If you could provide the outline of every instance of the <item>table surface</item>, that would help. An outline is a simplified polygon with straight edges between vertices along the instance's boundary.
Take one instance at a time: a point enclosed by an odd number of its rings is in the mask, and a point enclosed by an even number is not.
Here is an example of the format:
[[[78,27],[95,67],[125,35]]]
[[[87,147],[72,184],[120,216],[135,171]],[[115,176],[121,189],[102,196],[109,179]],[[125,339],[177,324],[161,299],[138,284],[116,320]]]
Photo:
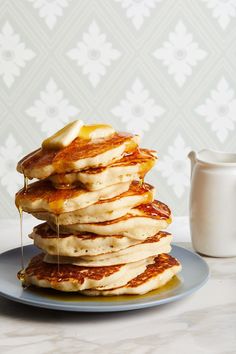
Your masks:
[[[0,353],[19,354],[63,353],[96,354],[163,354],[190,354],[236,354],[236,258],[215,258],[205,257],[211,271],[211,276],[206,285],[192,295],[179,301],[154,308],[120,313],[93,314],[60,312],[22,305],[0,297]],[[0,252],[19,246],[19,233],[18,220],[0,220],[2,235],[1,234]],[[191,249],[187,217],[176,218],[169,230],[173,233],[176,242],[181,246]],[[24,244],[30,244],[27,235],[36,221],[28,218],[24,223]]]

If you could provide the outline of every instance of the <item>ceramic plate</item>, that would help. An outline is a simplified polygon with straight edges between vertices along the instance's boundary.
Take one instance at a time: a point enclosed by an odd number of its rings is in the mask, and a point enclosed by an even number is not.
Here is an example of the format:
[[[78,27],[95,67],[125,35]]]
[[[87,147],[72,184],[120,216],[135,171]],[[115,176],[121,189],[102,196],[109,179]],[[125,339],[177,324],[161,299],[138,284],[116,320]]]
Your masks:
[[[201,287],[207,280],[209,276],[209,268],[205,261],[198,255],[184,248],[173,245],[171,254],[181,262],[183,268],[180,274],[172,279],[166,286],[141,296],[130,295],[126,296],[100,297],[89,297],[73,294],[66,294],[54,291],[55,290],[39,289],[33,288],[24,290],[15,275],[19,269],[21,252],[20,248],[13,249],[0,255],[0,295],[12,300],[29,305],[46,308],[67,311],[90,312],[106,312],[131,310],[151,307],[178,300],[192,293]],[[24,246],[24,257],[26,262],[39,251],[33,246]]]

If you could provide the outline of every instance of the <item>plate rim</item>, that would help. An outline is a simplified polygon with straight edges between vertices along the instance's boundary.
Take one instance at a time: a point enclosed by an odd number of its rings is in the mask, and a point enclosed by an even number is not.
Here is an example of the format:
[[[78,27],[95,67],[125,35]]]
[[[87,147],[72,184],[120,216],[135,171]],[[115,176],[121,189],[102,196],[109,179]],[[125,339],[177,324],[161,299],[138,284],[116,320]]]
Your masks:
[[[49,303],[43,298],[42,302],[38,300],[33,298],[28,299],[23,297],[14,296],[6,292],[4,292],[0,288],[0,296],[15,302],[35,307],[53,310],[57,310],[69,312],[91,312],[95,313],[112,312],[117,312],[135,310],[149,308],[161,305],[180,300],[181,299],[192,294],[206,284],[210,276],[210,271],[209,267],[207,263],[200,255],[195,252],[184,247],[179,246],[175,243],[172,243],[172,250],[176,249],[190,254],[200,261],[205,268],[205,272],[204,279],[194,286],[188,289],[181,293],[171,296],[171,295],[166,298],[158,299],[150,299],[145,301],[141,303],[135,302],[130,302],[119,304],[108,304],[101,306],[91,301],[87,304],[80,302],[77,303],[74,301],[70,303],[68,302],[58,302],[54,301]],[[5,251],[0,254],[0,258],[10,252],[16,252],[21,249],[21,247],[17,247]],[[23,247],[23,248],[34,249],[34,245],[30,244]],[[180,273],[179,273],[181,278],[181,271]]]

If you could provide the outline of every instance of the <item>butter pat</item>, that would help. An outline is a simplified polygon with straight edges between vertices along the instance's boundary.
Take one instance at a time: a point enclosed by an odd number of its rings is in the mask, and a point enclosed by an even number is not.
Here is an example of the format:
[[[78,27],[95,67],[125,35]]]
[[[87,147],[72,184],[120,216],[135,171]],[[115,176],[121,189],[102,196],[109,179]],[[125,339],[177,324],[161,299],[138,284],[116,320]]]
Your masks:
[[[80,131],[82,126],[83,126],[83,122],[81,120],[77,120],[70,123],[60,130],[55,133],[55,134],[44,140],[42,144],[42,148],[46,150],[58,150],[62,149],[71,144],[72,141],[79,136]]]
[[[84,126],[82,120],[77,120],[71,123],[70,123],[50,137],[44,140],[42,144],[42,148],[46,150],[58,150],[62,149],[71,144],[73,140],[77,138],[91,140],[108,137],[116,132],[110,125],[103,124],[85,125]]]
[[[107,137],[115,133],[115,131],[112,126],[104,124],[95,124],[93,125],[85,125],[81,127],[80,131],[78,136],[82,139],[88,139],[92,140],[96,139],[103,138]]]

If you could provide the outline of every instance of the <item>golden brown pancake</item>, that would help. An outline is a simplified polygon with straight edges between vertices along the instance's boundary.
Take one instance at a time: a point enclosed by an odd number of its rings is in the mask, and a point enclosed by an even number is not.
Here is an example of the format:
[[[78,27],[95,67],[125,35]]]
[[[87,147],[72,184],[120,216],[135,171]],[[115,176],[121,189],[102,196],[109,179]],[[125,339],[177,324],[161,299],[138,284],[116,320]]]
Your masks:
[[[84,232],[95,233],[101,235],[120,235],[136,239],[143,240],[168,227],[171,222],[171,212],[167,205],[159,201],[155,200],[154,202],[140,205],[130,210],[129,213],[117,219],[113,220],[96,223],[79,223],[68,225],[60,225],[60,233],[64,233],[68,234],[80,232]],[[56,226],[54,222],[49,222],[50,226],[56,231]]]
[[[32,215],[41,220],[45,220],[49,222],[53,222],[56,223],[56,219],[60,225],[65,225],[77,223],[82,223],[101,222],[115,219],[123,216],[129,212],[133,208],[141,204],[149,203],[154,200],[154,195],[155,191],[154,187],[149,184],[145,183],[141,183],[138,181],[133,181],[130,186],[128,190],[112,198],[100,200],[93,204],[87,207],[74,210],[70,212],[61,213],[58,216],[50,212],[32,212]]]
[[[67,257],[61,256],[60,259],[60,263],[67,264],[72,264],[82,266],[86,266],[91,267],[96,266],[107,266],[128,263],[136,262],[148,258],[153,257],[159,254],[164,253],[169,253],[171,249],[170,243],[172,239],[172,235],[168,233],[163,232],[159,232],[159,233],[135,245],[132,245],[124,249],[114,252],[113,250],[109,250],[106,252],[95,255],[90,255],[89,252],[85,255],[77,256],[76,255]],[[44,260],[45,262],[52,263],[57,263],[58,260],[57,255],[50,255],[46,254]]]
[[[161,231],[155,235],[143,241],[133,239],[123,236],[117,235],[105,236],[89,233],[78,233],[74,235],[72,234],[67,235],[65,234],[61,234],[57,237],[57,232],[50,228],[50,226],[46,223],[42,223],[34,228],[29,237],[33,239],[35,245],[49,255],[57,255],[58,253],[62,256],[73,257],[97,255],[120,251],[142,243],[149,242],[150,240],[157,242],[163,238],[170,237],[171,234]]]
[[[59,269],[57,264],[50,264],[43,261],[44,254],[40,254],[32,258],[28,266],[25,270],[24,281],[26,285],[35,285],[39,287],[50,288],[62,291],[74,291],[81,292],[86,295],[101,295],[103,296],[129,294],[143,294],[164,285],[177,273],[181,270],[180,263],[173,257],[167,254],[162,254],[143,261],[133,263],[126,265],[126,264],[104,267],[84,267],[67,264],[60,264]],[[127,281],[126,280],[129,276],[135,273],[137,274]],[[120,286],[114,287],[114,284],[124,283]]]
[[[18,172],[22,173],[29,178],[34,178],[43,179],[57,173],[64,173],[74,171],[79,171],[90,167],[105,166],[112,162],[120,159],[123,155],[125,153],[134,151],[137,147],[138,143],[138,136],[126,133],[115,133],[109,137],[92,140],[77,138],[69,145],[61,150],[55,151],[45,150],[41,148],[29,154],[19,161],[17,168]]]
[[[95,203],[99,200],[103,199],[112,198],[128,190],[130,183],[128,182],[122,183],[115,185],[109,186],[101,190],[90,192],[79,186],[73,189],[56,189],[49,180],[42,180],[29,184],[26,191],[23,187],[16,195],[15,201],[17,207],[21,207],[25,211],[30,213],[48,211],[55,214],[60,214],[64,212],[68,212],[83,208]]]
[[[99,289],[89,289],[81,292],[84,294],[91,296],[108,296],[117,295],[132,294],[141,295],[165,285],[176,274],[181,271],[181,265],[177,259],[168,254],[160,254],[155,258],[153,263],[147,266],[146,270],[130,281],[125,285],[121,287],[110,289],[103,290],[102,287]]]
[[[107,236],[99,235],[93,233],[61,234],[57,237],[57,232],[50,228],[50,226],[46,223],[42,223],[33,228],[33,232],[28,236],[34,240],[34,244],[48,254],[55,255],[59,252],[60,255],[65,256],[71,256],[69,257],[84,255],[88,254],[93,255],[114,251],[115,252],[133,245],[137,244],[141,241],[118,235]]]
[[[30,262],[24,273],[24,281],[25,285],[35,285],[39,287],[50,288],[56,289],[62,291],[78,291],[102,286],[103,287],[109,287],[115,284],[125,284],[130,280],[143,272],[149,264],[153,263],[153,258],[142,260],[142,261],[129,264],[121,264],[116,266],[102,267],[86,267],[64,264],[59,265],[46,263],[43,260],[45,254],[40,254],[33,257]]]
[[[146,149],[141,149],[137,148],[134,152],[129,154],[125,154],[120,160],[111,164],[107,166],[103,167],[90,168],[79,172],[74,172],[62,174],[54,174],[48,178],[52,181],[56,188],[71,188],[71,186],[81,183],[89,190],[95,190],[103,188],[109,185],[134,180],[143,179],[148,171],[154,166],[156,160],[155,151]]]

